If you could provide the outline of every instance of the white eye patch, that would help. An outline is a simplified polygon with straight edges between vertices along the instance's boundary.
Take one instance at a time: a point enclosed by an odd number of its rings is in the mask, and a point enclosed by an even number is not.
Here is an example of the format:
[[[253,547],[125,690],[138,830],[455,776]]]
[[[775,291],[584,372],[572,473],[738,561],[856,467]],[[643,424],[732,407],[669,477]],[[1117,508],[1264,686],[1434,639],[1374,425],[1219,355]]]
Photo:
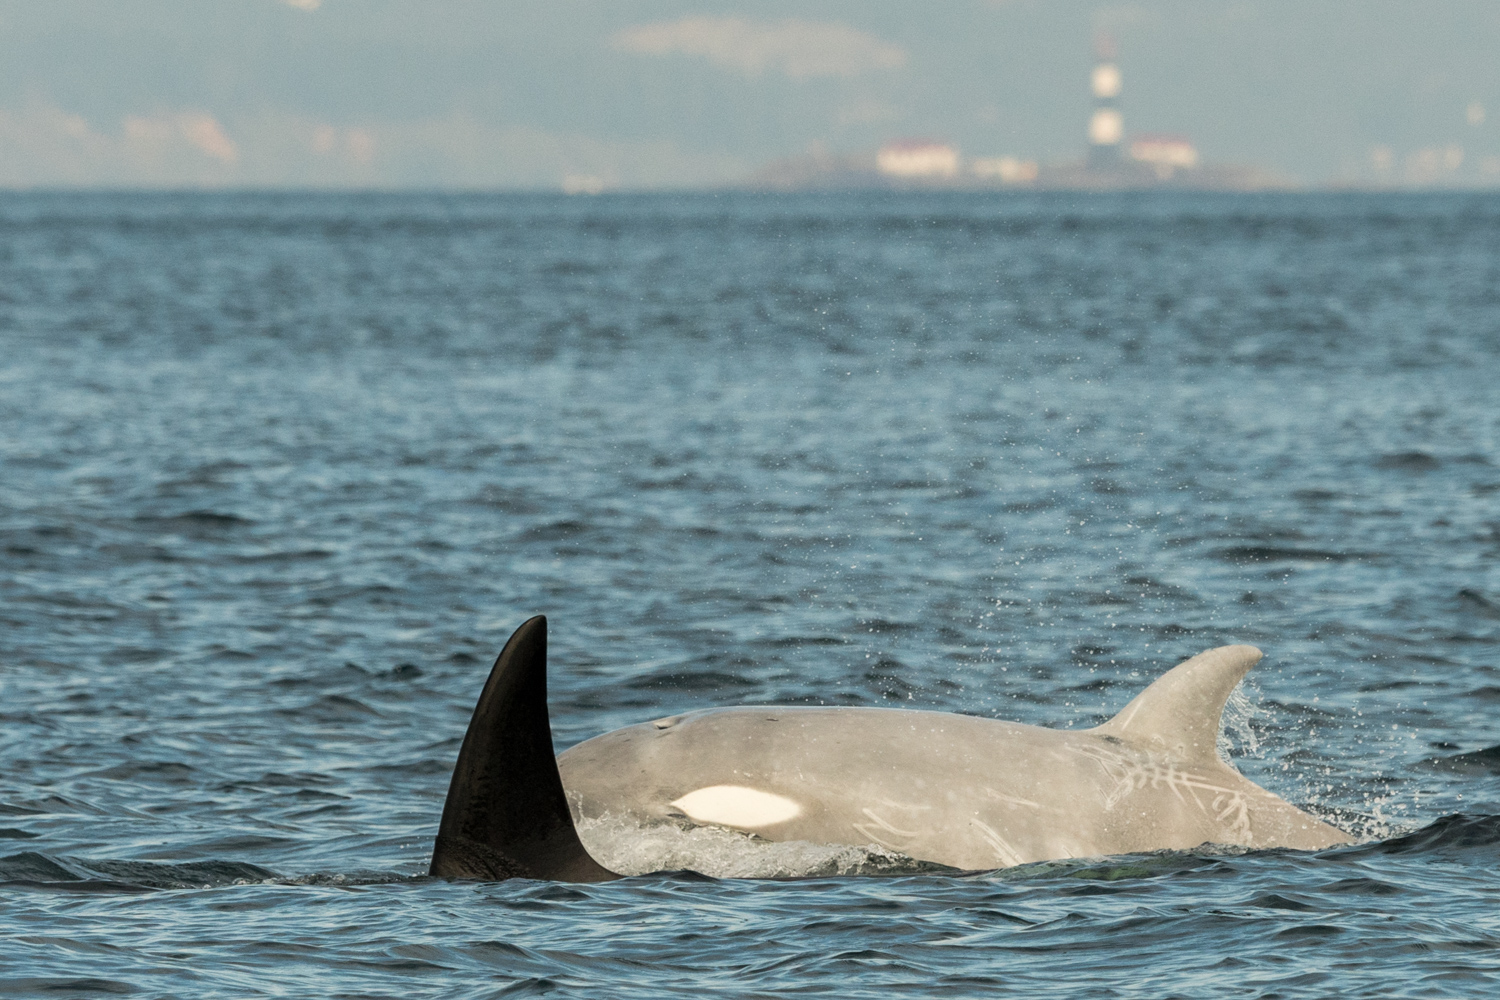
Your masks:
[[[715,785],[696,790],[670,803],[696,822],[745,829],[755,829],[790,820],[801,814],[803,808],[796,802],[782,796],[742,786],[728,785]]]

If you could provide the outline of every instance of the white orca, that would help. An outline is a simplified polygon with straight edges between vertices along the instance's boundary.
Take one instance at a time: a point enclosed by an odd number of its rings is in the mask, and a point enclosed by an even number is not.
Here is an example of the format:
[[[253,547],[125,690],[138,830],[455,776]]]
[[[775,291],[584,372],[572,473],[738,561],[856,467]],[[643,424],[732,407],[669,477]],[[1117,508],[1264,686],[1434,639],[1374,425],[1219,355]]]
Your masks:
[[[879,846],[922,860],[976,871],[1037,861],[1216,845],[1317,850],[1353,839],[1246,779],[1218,755],[1217,740],[1224,703],[1262,653],[1251,646],[1227,646],[1201,653],[1163,675],[1105,724],[1086,730],[1062,731],[949,713],[871,708],[747,707],[696,711],[602,734],[553,757],[545,694],[546,622],[537,616],[518,628],[495,664],[460,752],[432,859],[432,875],[494,880],[515,877],[594,882],[619,877],[596,863],[576,835],[579,818],[626,817],[639,822],[722,826],[772,840]]]

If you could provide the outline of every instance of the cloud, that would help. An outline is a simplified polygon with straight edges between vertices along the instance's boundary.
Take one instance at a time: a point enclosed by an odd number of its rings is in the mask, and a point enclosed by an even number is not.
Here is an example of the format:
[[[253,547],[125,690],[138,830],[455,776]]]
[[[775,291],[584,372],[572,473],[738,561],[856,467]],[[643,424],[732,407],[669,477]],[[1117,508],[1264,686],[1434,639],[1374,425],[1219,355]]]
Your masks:
[[[1095,32],[1115,33],[1143,23],[1160,23],[1159,12],[1149,11],[1137,4],[1118,4],[1096,8],[1093,12],[1093,24]]]
[[[39,184],[68,185],[90,182],[98,163],[107,161],[116,155],[117,142],[95,131],[82,117],[40,100],[34,99],[19,109],[0,109],[0,148],[6,153],[0,160],[0,187],[25,187]]]
[[[236,145],[226,134],[219,122],[211,116],[203,113],[188,113],[177,116],[176,123],[187,143],[210,157],[223,163],[232,164],[238,161],[239,155]]]
[[[840,126],[873,124],[898,120],[902,115],[902,109],[887,102],[876,100],[863,100],[844,107],[838,111],[836,119]]]
[[[340,129],[325,123],[312,127],[309,145],[313,152],[322,156],[329,156],[341,152],[359,165],[368,165],[373,161],[375,153],[375,140],[370,130],[363,128]]]
[[[584,179],[597,180],[600,187],[622,188],[670,187],[725,183],[745,177],[751,165],[729,155],[685,149],[670,141],[621,141],[533,127],[484,123],[460,112],[439,118],[371,125],[370,133],[378,151],[375,164],[378,185],[415,185],[464,188],[507,187],[558,189],[564,185],[585,189],[578,183]]]
[[[190,110],[124,118],[117,130],[99,129],[80,116],[36,96],[17,109],[0,109],[0,147],[6,154],[0,161],[0,187],[23,187],[35,185],[116,184],[157,186],[222,184],[231,181],[240,161],[240,149],[217,119],[202,111]]]
[[[0,189],[35,187],[211,188],[228,186],[322,188],[390,188],[394,187],[576,189],[710,185],[735,181],[748,174],[751,165],[730,155],[683,148],[669,141],[612,141],[581,134],[486,122],[461,113],[434,118],[342,125],[272,110],[230,119],[227,126],[203,110],[182,110],[130,116],[102,127],[39,96],[18,107],[0,109]]]
[[[689,16],[673,22],[662,22],[629,28],[616,34],[611,42],[617,50],[640,55],[660,57],[677,54],[704,58],[717,66],[753,77],[775,70],[796,81],[816,77],[854,77],[870,71],[896,69],[907,64],[906,50],[845,24],[788,19],[771,23],[758,23],[735,17]]]
[[[207,113],[190,111],[150,117],[127,117],[123,123],[126,144],[134,153],[157,157],[177,155],[181,151],[175,148],[181,143],[222,164],[233,165],[239,160],[238,148],[215,118]]]

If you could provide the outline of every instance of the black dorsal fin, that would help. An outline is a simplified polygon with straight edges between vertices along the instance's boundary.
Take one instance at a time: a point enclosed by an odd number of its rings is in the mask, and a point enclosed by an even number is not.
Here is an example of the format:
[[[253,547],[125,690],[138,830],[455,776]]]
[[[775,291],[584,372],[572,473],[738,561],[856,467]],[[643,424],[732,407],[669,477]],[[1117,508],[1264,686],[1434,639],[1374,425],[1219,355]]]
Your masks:
[[[537,615],[520,626],[502,650],[483,689],[458,756],[433,853],[430,872],[434,876],[494,881],[515,878],[594,883],[622,877],[597,864],[580,842],[570,814],[553,749],[546,698],[546,618]]]

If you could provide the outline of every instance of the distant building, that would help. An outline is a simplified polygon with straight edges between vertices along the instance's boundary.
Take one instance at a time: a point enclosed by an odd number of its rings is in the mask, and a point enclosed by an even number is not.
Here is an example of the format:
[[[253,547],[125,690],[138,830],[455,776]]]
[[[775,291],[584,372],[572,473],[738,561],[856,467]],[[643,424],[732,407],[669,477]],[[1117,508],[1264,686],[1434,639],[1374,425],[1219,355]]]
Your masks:
[[[1001,184],[1010,185],[1033,184],[1037,179],[1040,172],[1039,164],[1034,160],[1024,160],[1011,156],[975,158],[970,161],[970,172],[977,178],[988,180],[998,180]]]
[[[931,179],[949,179],[958,176],[960,161],[958,150],[951,145],[927,140],[901,140],[888,143],[879,149],[876,159],[876,166],[879,173],[888,177],[906,180]]]
[[[1191,141],[1184,137],[1172,135],[1142,135],[1131,139],[1128,152],[1131,160],[1151,166],[1159,179],[1164,180],[1170,179],[1177,170],[1197,168],[1200,156]]]
[[[1120,106],[1122,80],[1113,39],[1100,35],[1095,42],[1095,61],[1088,81],[1094,104],[1087,129],[1087,157],[1046,164],[1012,155],[962,158],[953,145],[928,139],[893,140],[876,150],[836,155],[821,146],[805,155],[767,164],[748,181],[753,187],[775,190],[1063,190],[1114,191],[1155,189],[1249,191],[1295,188],[1295,181],[1276,172],[1245,165],[1204,163],[1189,138],[1167,134],[1148,134],[1126,137]],[[1464,161],[1464,150],[1457,146],[1420,150],[1405,159],[1405,175],[1428,182],[1453,176]],[[1371,156],[1384,177],[1395,178],[1400,167],[1392,150],[1379,146]],[[1482,160],[1484,175],[1500,184],[1500,156]]]
[[[1115,45],[1112,38],[1101,35],[1096,41],[1096,60],[1090,80],[1094,104],[1088,127],[1089,145],[1087,163],[1088,169],[1106,171],[1117,169],[1121,162],[1120,147],[1124,135],[1123,118],[1118,106],[1118,100],[1122,90],[1122,76],[1115,62]]]
[[[608,185],[603,178],[595,175],[575,174],[569,174],[564,177],[561,184],[561,190],[567,195],[598,195],[607,189]]]

